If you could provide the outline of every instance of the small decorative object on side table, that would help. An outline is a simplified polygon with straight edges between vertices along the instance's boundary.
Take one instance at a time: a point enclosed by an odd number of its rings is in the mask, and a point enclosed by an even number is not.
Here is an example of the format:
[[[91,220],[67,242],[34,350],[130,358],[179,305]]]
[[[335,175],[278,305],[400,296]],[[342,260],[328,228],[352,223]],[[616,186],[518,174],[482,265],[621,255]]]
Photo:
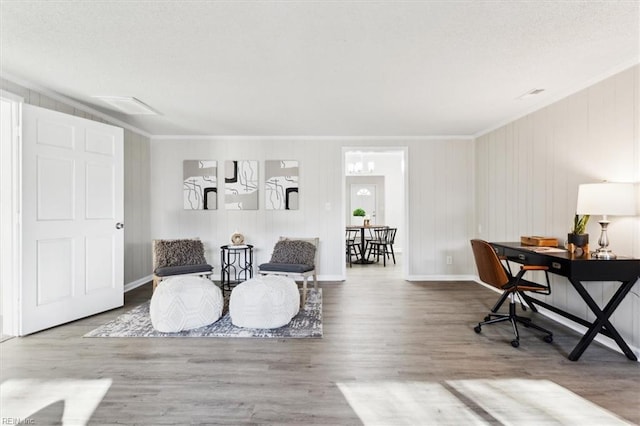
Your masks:
[[[231,236],[231,242],[233,246],[242,245],[244,242],[244,235],[236,231]]]
[[[231,291],[232,287],[253,277],[253,245],[245,244],[237,245],[225,245],[220,247],[221,251],[221,289],[224,295],[224,291]]]

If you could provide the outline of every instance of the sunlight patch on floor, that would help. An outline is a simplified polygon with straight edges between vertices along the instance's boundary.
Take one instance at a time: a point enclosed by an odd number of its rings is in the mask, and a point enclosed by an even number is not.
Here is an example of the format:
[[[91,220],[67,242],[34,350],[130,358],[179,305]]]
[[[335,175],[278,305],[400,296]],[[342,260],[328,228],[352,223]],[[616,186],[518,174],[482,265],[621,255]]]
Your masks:
[[[577,425],[626,425],[630,424],[612,413],[557,384],[547,380],[506,379],[494,380],[474,380],[452,381],[446,382],[459,392],[476,403],[504,425],[540,425],[544,424]]]
[[[346,399],[365,426],[384,425],[413,425],[418,424],[441,425],[488,425],[492,424],[515,425],[626,425],[630,424],[612,413],[552,382],[544,380],[504,379],[500,380],[468,380],[448,381],[443,384],[427,382],[353,382],[337,384]]]
[[[353,382],[351,383],[337,383],[338,387],[365,426],[382,425],[380,426],[397,425],[438,424],[453,425],[484,425],[482,418],[477,415],[451,393],[438,383],[412,382]]]
[[[112,383],[112,379],[84,380],[61,379],[57,380],[22,379],[10,379],[0,384],[0,405],[2,409],[2,416],[3,424],[32,424],[30,417],[45,408],[60,401],[64,402],[64,408],[61,421],[62,425],[85,425],[106,394]]]

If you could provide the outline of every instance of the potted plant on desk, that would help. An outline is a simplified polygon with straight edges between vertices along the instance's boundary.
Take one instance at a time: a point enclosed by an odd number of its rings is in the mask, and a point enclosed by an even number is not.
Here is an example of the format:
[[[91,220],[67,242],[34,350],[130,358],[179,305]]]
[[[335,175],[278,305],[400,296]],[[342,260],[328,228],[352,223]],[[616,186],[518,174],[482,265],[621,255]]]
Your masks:
[[[577,247],[581,249],[583,253],[588,252],[589,234],[586,233],[586,228],[590,215],[585,215],[581,216],[576,214],[574,218],[573,224],[573,228],[569,234],[567,240],[568,245],[567,249],[572,253],[576,251]]]

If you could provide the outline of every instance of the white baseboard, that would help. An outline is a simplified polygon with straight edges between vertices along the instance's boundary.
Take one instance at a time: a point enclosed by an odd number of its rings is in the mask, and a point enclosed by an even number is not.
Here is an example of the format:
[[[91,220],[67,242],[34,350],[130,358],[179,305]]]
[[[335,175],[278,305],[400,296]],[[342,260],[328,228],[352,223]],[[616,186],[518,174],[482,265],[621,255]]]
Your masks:
[[[141,286],[151,281],[152,281],[153,275],[149,275],[145,277],[144,277],[132,282],[128,283],[124,285],[124,291],[125,293]]]
[[[406,278],[407,281],[474,281],[475,277],[471,275],[411,275]]]
[[[340,275],[319,275],[318,277],[318,281],[322,282],[325,281],[345,281],[345,277]]]

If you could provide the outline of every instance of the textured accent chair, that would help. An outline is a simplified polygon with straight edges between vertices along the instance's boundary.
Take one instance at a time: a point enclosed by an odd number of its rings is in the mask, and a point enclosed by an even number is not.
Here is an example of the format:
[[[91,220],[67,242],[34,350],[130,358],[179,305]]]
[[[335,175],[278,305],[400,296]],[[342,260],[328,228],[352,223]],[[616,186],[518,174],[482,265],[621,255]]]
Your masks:
[[[194,275],[209,278],[213,271],[213,267],[207,263],[204,254],[204,247],[202,243],[199,239],[157,239],[152,241],[153,265],[153,289],[155,289],[162,280],[172,276],[187,275]]]
[[[307,284],[309,277],[313,277],[314,289],[317,289],[317,279],[316,268],[318,257],[318,250],[319,238],[306,238],[280,237],[273,250],[270,262],[259,265],[258,269],[258,273],[264,275],[282,275],[290,277],[294,279],[302,279],[303,289],[302,304],[305,304],[307,292]]]
[[[546,266],[534,265],[522,265],[517,275],[513,276],[504,266],[491,244],[483,240],[473,239],[471,244],[480,280],[507,293],[510,301],[508,314],[502,314],[496,313],[492,310],[473,330],[479,334],[483,325],[493,324],[507,321],[511,323],[515,336],[511,343],[513,347],[519,347],[519,335],[517,323],[521,323],[528,328],[533,328],[545,333],[544,341],[550,343],[554,340],[551,332],[533,323],[530,318],[519,316],[516,313],[515,297],[522,292],[529,292],[549,294],[551,290]],[[546,285],[544,285],[524,280],[523,277],[527,271],[545,271]]]

